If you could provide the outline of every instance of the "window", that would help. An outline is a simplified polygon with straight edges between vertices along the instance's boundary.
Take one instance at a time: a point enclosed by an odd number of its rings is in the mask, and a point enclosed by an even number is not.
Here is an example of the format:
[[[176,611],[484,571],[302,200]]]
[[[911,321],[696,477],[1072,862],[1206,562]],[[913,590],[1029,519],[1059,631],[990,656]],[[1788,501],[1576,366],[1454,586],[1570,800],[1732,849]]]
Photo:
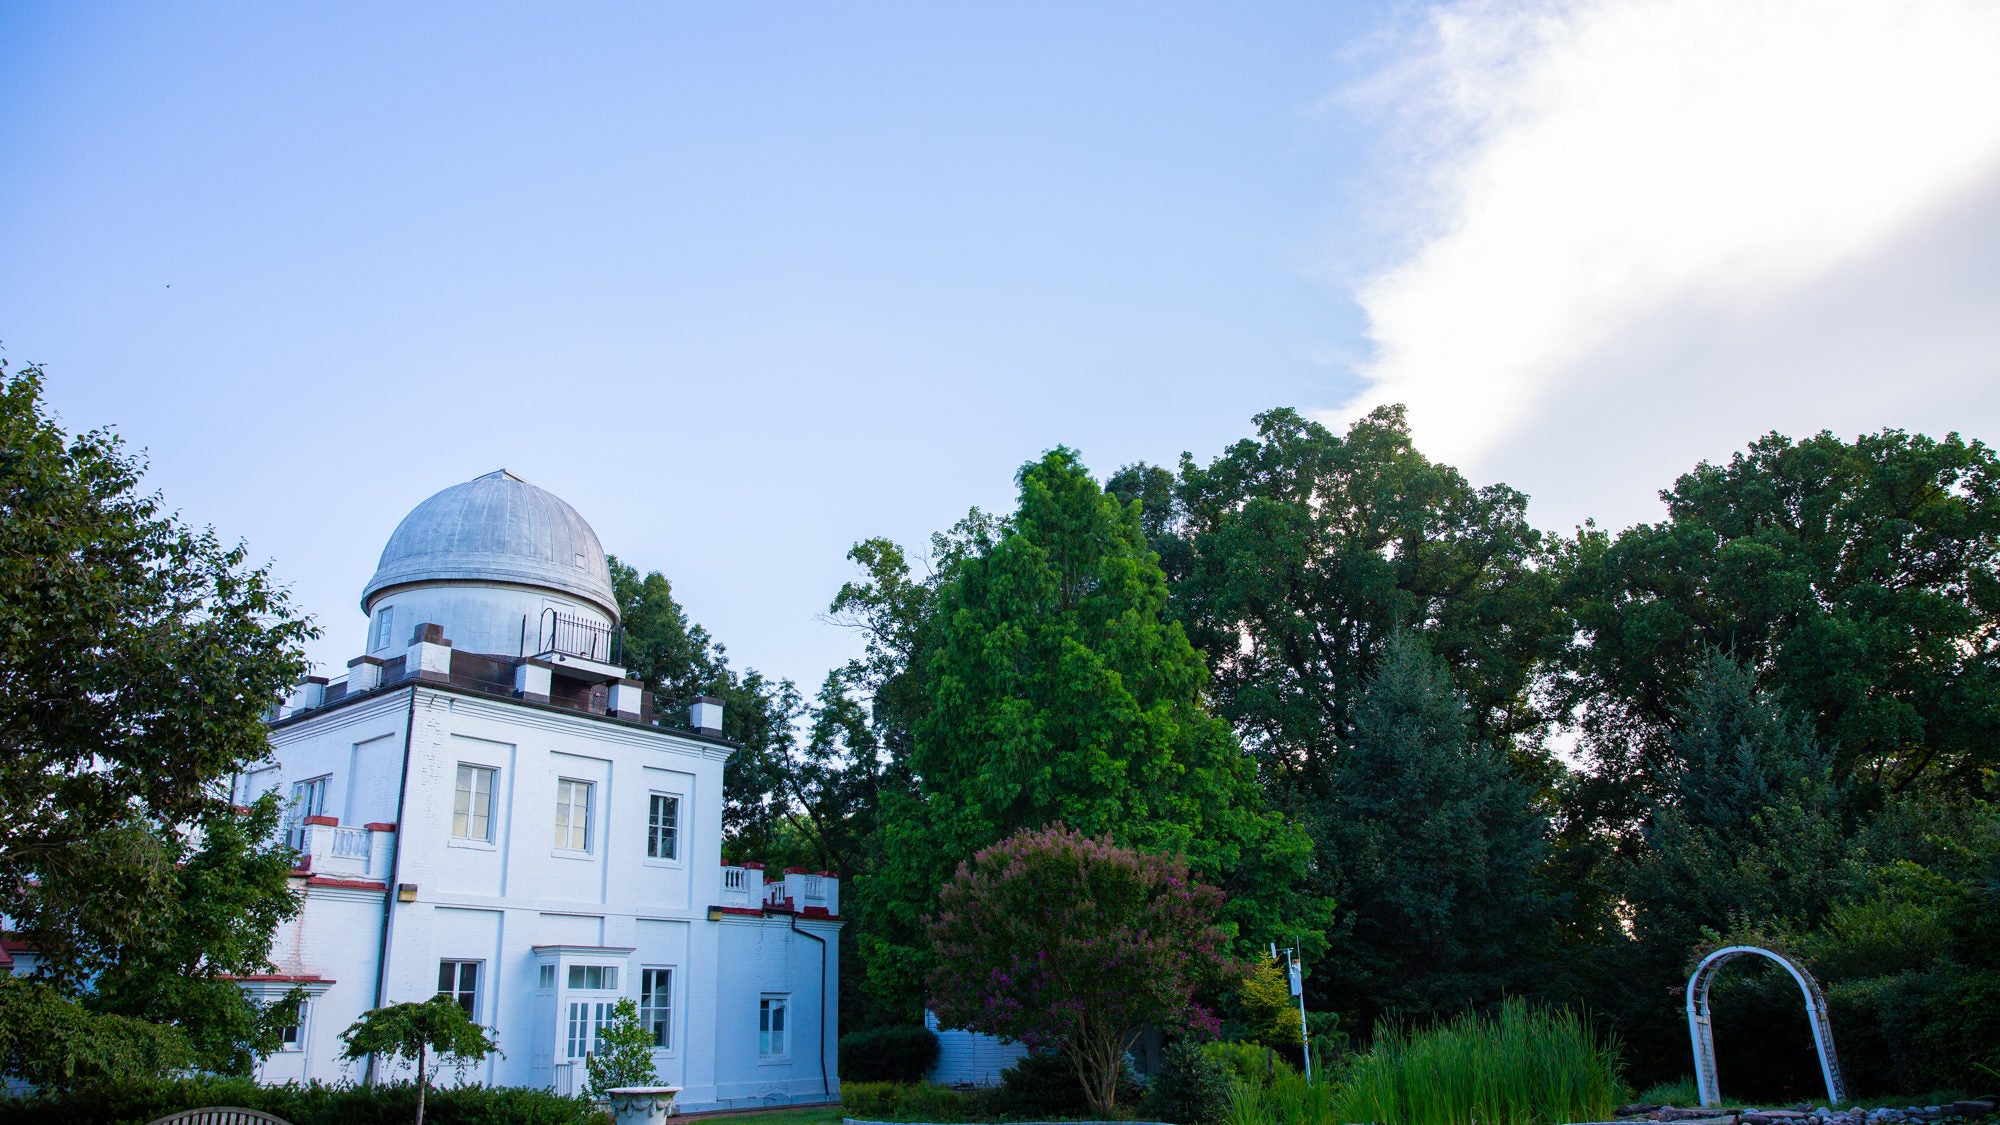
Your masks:
[[[389,647],[392,634],[392,626],[393,606],[383,607],[376,617],[375,638],[371,651],[380,651]]]
[[[460,764],[457,769],[451,834],[453,838],[475,841],[492,842],[491,818],[496,769]]]
[[[601,965],[571,965],[568,969],[568,987],[572,989],[599,990],[615,990],[618,986],[618,970],[617,966]]]
[[[454,999],[471,1019],[478,1021],[478,986],[480,961],[441,960],[440,964],[437,995]]]
[[[640,1021],[652,1032],[654,1047],[664,1049],[671,1048],[671,1002],[673,969],[667,968],[648,968],[642,970],[642,982],[639,1009]]]
[[[287,844],[295,850],[304,851],[306,844],[306,828],[303,818],[324,815],[329,777],[323,776],[318,778],[297,782],[292,785],[291,801],[288,811]]]
[[[568,1007],[567,1057],[575,1059],[594,1053],[598,1039],[611,1017],[612,1002],[573,1001]]]
[[[309,1020],[310,1000],[301,1001],[296,1021],[280,1029],[280,1045],[278,1050],[282,1052],[295,1052],[303,1049],[303,1029]]]
[[[678,818],[679,798],[654,792],[651,796],[648,829],[647,854],[649,858],[677,859]]]
[[[546,990],[555,988],[555,965],[543,964],[539,968],[538,988]]]
[[[561,778],[557,785],[557,799],[554,832],[554,847],[560,850],[588,851],[590,840],[590,808],[593,785],[589,782]]]
[[[788,999],[780,997],[765,997],[760,1002],[759,1024],[760,1038],[760,1055],[767,1058],[784,1056],[787,1052],[786,1023]]]

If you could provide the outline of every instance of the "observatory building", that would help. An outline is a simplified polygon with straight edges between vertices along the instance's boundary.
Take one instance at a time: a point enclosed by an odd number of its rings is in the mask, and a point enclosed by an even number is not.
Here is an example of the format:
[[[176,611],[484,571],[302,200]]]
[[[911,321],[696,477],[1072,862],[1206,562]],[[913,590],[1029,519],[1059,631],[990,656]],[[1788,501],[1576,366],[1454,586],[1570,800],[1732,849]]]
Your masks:
[[[275,791],[284,800],[305,906],[275,937],[272,973],[241,982],[262,999],[302,987],[309,999],[281,1049],[260,1063],[260,1080],[361,1078],[340,1056],[339,1034],[370,1008],[447,994],[493,1032],[504,1053],[467,1072],[466,1080],[580,1091],[584,1064],[618,999],[632,997],[652,1035],[661,1084],[683,1087],[679,1105],[690,1110],[828,1100],[837,1095],[838,880],[794,869],[768,880],[760,864],[724,865],[721,853],[723,772],[734,745],[721,737],[722,703],[698,698],[685,713],[656,714],[652,696],[619,665],[620,616],[604,551],[592,528],[568,503],[504,470],[447,488],[418,505],[393,532],[361,597],[367,643],[340,680],[311,679],[289,698],[271,724],[269,760],[236,779],[239,802]]]

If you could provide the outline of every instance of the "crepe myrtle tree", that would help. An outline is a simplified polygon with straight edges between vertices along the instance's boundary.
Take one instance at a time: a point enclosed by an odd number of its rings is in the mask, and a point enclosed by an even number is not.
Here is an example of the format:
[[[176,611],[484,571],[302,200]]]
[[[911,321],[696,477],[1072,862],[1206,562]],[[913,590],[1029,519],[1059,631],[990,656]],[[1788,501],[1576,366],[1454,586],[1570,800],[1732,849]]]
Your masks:
[[[1123,1059],[1144,1025],[1216,1029],[1215,1017],[1195,1001],[1196,991],[1225,971],[1224,936],[1213,922],[1223,893],[1192,878],[1182,858],[1127,849],[1107,837],[1093,839],[1059,824],[1039,830],[1023,830],[977,853],[941,888],[938,913],[927,921],[936,959],[928,981],[930,1005],[943,1023],[1019,1041],[1034,1051],[1056,1050],[1071,1065],[1094,1115],[1110,1118]]]

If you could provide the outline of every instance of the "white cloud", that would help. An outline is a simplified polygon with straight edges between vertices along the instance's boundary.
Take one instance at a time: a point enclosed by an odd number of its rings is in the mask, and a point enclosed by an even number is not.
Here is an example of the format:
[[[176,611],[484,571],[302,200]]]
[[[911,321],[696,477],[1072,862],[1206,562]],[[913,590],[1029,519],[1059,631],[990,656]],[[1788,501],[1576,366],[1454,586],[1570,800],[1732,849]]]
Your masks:
[[[1408,253],[1359,287],[1375,355],[1360,368],[1366,389],[1347,414],[1381,401],[1407,402],[1420,443],[1432,454],[1482,472],[1506,467],[1570,518],[1584,513],[1565,493],[1580,466],[1549,461],[1550,439],[1617,432],[1639,410],[1659,446],[1641,500],[1702,456],[1721,456],[1771,427],[1968,426],[1898,405],[2000,376],[2000,278],[1964,253],[1969,244],[1992,253],[2000,177],[2000,5],[1990,1],[1615,0],[1553,5],[1457,4],[1434,9],[1395,65],[1350,95],[1388,113],[1397,161],[1384,180],[1412,185],[1398,212],[1409,231]],[[1631,444],[1624,438],[1603,448],[1614,459]],[[1939,286],[1946,274],[1972,287]]]

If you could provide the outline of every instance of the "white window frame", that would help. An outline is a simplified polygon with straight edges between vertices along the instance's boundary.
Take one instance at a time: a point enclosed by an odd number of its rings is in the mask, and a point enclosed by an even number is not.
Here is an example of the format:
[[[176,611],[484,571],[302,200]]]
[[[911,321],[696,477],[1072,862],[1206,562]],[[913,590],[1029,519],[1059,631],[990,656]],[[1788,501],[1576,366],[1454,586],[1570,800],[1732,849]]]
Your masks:
[[[680,794],[661,791],[651,791],[648,796],[645,861],[650,864],[664,866],[678,866],[682,864],[683,849],[679,847],[683,834],[683,813],[687,804]],[[671,802],[672,822],[671,829],[662,836],[660,832],[661,826],[655,815],[656,804],[661,801]],[[668,845],[668,855],[658,855],[658,846],[663,838]]]
[[[759,1057],[761,1062],[777,1063],[789,1060],[791,1040],[790,994],[766,994],[760,995],[759,1012]]]
[[[672,1052],[675,1044],[673,1024],[673,995],[675,966],[645,966],[641,968],[640,988],[638,999],[640,1019],[655,1034],[654,1051],[659,1052]]]
[[[288,846],[300,852],[305,852],[306,817],[323,815],[331,778],[329,773],[293,782],[291,789],[291,796],[287,811],[286,837]]]
[[[556,817],[552,825],[553,851],[559,855],[574,857],[587,856],[593,852],[593,809],[596,785],[592,780],[562,777],[557,779],[555,812]],[[579,834],[579,826],[574,823],[574,816],[579,806],[583,812],[583,822],[580,827],[581,847],[575,844]],[[582,799],[580,806],[575,797],[580,787]]]
[[[439,963],[440,987],[436,995],[448,995],[462,1007],[466,1006],[463,984],[465,968],[469,966],[473,969],[473,984],[468,1018],[475,1023],[481,1023],[481,1012],[486,972],[484,959],[442,958]],[[449,989],[442,984],[446,966],[452,966],[452,981]]]
[[[300,1053],[306,1051],[312,999],[302,999],[295,1021],[280,1029],[280,1042],[276,1050],[280,1053]],[[285,1032],[290,1032],[292,1037],[289,1043],[284,1040]]]
[[[448,843],[454,846],[490,848],[495,846],[500,772],[498,767],[472,762],[458,762],[455,769],[452,807]],[[486,832],[482,835],[471,834],[473,820],[472,803],[478,795],[477,779],[482,772],[487,778],[486,806],[484,814]],[[460,795],[466,796],[466,809],[461,811],[458,805]],[[470,789],[463,787],[469,772],[472,782]],[[464,818],[464,834],[461,834],[460,817]]]
[[[394,604],[380,608],[377,614],[375,625],[375,637],[370,652],[379,652],[387,650],[390,646],[392,636]]]
[[[616,1000],[599,998],[573,999],[568,1002],[565,1025],[565,1057],[570,1060],[580,1060],[593,1053],[605,1027],[610,1021]]]

